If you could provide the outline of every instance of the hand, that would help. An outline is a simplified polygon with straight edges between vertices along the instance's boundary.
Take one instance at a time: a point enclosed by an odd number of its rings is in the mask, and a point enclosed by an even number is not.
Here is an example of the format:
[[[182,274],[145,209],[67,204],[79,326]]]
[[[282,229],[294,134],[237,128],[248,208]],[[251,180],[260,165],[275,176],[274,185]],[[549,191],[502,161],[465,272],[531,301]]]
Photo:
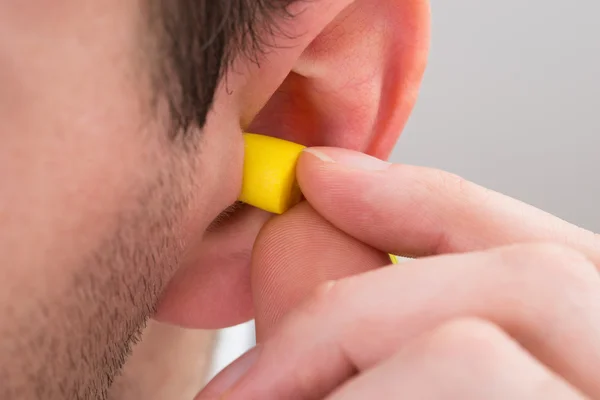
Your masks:
[[[316,149],[321,153],[305,154],[300,160],[298,174],[302,189],[311,206],[303,205],[273,220],[262,233],[256,245],[253,269],[260,345],[230,366],[205,389],[199,398],[213,398],[228,389],[226,399],[329,399],[334,400],[402,398],[411,399],[567,399],[600,398],[600,281],[597,268],[600,264],[600,240],[597,236],[526,205],[439,171],[400,165],[388,165],[353,152],[336,149]],[[365,272],[383,263],[382,254],[372,249],[424,259]]]

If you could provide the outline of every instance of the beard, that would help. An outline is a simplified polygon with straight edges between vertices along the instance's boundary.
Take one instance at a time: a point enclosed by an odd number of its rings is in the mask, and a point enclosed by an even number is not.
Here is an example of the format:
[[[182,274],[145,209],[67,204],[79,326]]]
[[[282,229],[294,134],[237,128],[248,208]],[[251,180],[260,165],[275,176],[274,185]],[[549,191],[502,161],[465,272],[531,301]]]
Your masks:
[[[111,384],[125,362],[147,321],[154,312],[160,294],[177,269],[185,246],[183,227],[195,191],[191,182],[189,155],[184,156],[180,153],[159,168],[153,167],[154,176],[145,176],[134,189],[133,200],[108,217],[113,228],[107,231],[92,245],[93,249],[80,256],[77,263],[59,268],[70,275],[62,277],[62,285],[51,285],[47,293],[31,293],[26,304],[1,305],[5,318],[2,326],[3,340],[0,344],[0,399],[106,399]]]

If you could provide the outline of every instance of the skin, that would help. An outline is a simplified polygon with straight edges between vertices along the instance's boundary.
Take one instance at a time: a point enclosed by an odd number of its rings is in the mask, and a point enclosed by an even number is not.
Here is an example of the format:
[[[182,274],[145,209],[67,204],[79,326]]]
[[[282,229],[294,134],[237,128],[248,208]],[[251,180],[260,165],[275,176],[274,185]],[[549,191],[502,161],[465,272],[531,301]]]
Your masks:
[[[425,66],[428,41],[428,7],[425,1],[322,0],[298,3],[292,10],[296,18],[278,17],[277,23],[286,34],[263,33],[263,41],[271,45],[257,63],[242,57],[235,59],[223,85],[218,88],[213,109],[203,130],[193,129],[185,140],[168,138],[170,121],[165,102],[156,96],[152,72],[154,33],[144,18],[145,3],[140,0],[89,2],[63,0],[47,5],[28,2],[0,1],[0,246],[0,335],[0,398],[103,398],[134,345],[141,338],[124,376],[135,387],[146,380],[135,373],[137,361],[154,347],[145,343],[159,325],[152,323],[142,337],[138,335],[151,315],[159,321],[191,328],[213,329],[238,323],[253,317],[249,268],[251,247],[258,232],[269,216],[256,210],[242,210],[212,223],[238,196],[243,156],[242,131],[248,129],[305,143],[348,147],[386,158],[410,113]],[[178,348],[177,343],[194,343],[210,339],[189,337],[174,331],[161,338],[164,349]],[[169,366],[167,350],[155,368]],[[167,396],[174,399],[189,389]]]
[[[209,386],[201,396],[219,396],[237,381],[230,398],[321,397],[328,394],[343,399],[391,394],[417,395],[436,388],[419,382],[440,381],[439,389],[452,388],[460,399],[474,393],[473,381],[448,374],[449,366],[460,365],[480,372],[477,389],[497,388],[504,398],[536,398],[542,388],[563,399],[600,395],[592,374],[598,364],[596,302],[597,237],[514,203],[456,185],[434,172],[413,174],[411,180],[400,174],[344,174],[332,166],[303,158],[299,178],[310,203],[262,227],[271,216],[248,207],[221,215],[238,197],[243,156],[242,130],[249,130],[296,141],[302,144],[343,147],[386,159],[412,109],[425,66],[428,47],[429,11],[426,0],[320,0],[297,3],[294,17],[276,21],[286,34],[261,38],[271,45],[258,62],[238,57],[216,94],[214,106],[203,129],[193,129],[186,139],[168,139],[169,116],[163,100],[156,99],[151,70],[153,35],[144,18],[142,0],[91,2],[64,0],[48,5],[0,0],[0,255],[0,382],[1,399],[124,398],[135,395],[159,398],[187,398],[199,387],[212,335],[173,328],[215,329],[256,317],[263,351],[250,353]],[[480,251],[469,255],[420,261],[414,274],[400,268],[382,269],[384,250],[417,256]],[[404,306],[423,297],[418,321],[401,319],[410,312],[385,314],[387,304]],[[539,240],[561,242],[561,246],[491,250],[497,246]],[[312,258],[313,266],[272,256],[277,248]],[[507,300],[526,306],[523,315],[502,315]],[[334,364],[318,359],[329,345],[341,355]],[[490,345],[460,358],[465,347],[478,339]],[[332,287],[323,285],[311,302],[299,305],[326,280],[341,280]],[[383,176],[374,197],[356,197]],[[307,247],[309,233],[320,234],[323,247]],[[557,339],[576,332],[575,349]],[[109,392],[132,347],[135,352]],[[319,341],[297,340],[317,331]],[[271,235],[287,228],[299,229],[290,235]],[[514,282],[515,297],[501,297]],[[532,296],[538,286],[553,296]],[[374,330],[383,336],[365,346]],[[520,267],[527,272],[518,283],[515,276]],[[477,291],[479,282],[488,282],[487,292]],[[440,358],[447,369],[431,369]],[[181,368],[174,385],[173,364]],[[388,224],[390,214],[404,224]],[[156,319],[140,334],[150,316]],[[421,359],[419,368],[406,368]],[[459,288],[461,296],[448,302]]]
[[[260,233],[255,246],[252,269],[258,329],[258,345],[226,369],[198,395],[195,399],[314,399],[343,400],[372,398],[467,399],[600,399],[597,371],[600,364],[600,236],[572,225],[532,207],[440,171],[404,165],[391,165],[355,152],[337,148],[319,148],[303,154],[298,165],[298,180],[308,201],[271,220]],[[415,257],[413,261],[378,269],[382,257],[373,250]],[[330,250],[322,257],[298,257],[316,247]]]
[[[216,338],[212,331],[200,330],[190,330],[168,324],[162,324],[152,320],[145,330],[140,341],[136,346],[121,375],[117,377],[111,388],[109,398],[121,399],[191,399],[206,383],[206,377],[210,367],[210,357]]]

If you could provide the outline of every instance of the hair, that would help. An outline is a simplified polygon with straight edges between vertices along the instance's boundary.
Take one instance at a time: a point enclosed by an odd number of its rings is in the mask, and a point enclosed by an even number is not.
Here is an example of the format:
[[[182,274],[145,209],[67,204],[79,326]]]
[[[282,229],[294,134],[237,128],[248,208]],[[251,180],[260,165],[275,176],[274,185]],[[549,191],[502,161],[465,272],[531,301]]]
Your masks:
[[[164,0],[152,4],[152,25],[159,24],[158,41],[159,54],[157,75],[158,93],[166,97],[172,122],[171,135],[188,132],[191,127],[203,128],[214,101],[215,93],[223,78],[225,73],[238,56],[242,56],[260,65],[260,58],[271,45],[270,41],[277,34],[284,34],[277,22],[280,18],[291,18],[290,6],[300,0]]]

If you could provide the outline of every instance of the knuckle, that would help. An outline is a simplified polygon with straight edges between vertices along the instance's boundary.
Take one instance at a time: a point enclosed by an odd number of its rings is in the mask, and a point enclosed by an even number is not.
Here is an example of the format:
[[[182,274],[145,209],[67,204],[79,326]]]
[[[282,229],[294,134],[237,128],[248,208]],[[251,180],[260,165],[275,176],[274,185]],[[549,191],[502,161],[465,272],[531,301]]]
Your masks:
[[[504,358],[514,347],[511,338],[496,325],[488,321],[475,318],[466,318],[448,322],[434,331],[427,342],[426,350],[430,357],[446,359],[489,370],[494,365],[502,362]]]

